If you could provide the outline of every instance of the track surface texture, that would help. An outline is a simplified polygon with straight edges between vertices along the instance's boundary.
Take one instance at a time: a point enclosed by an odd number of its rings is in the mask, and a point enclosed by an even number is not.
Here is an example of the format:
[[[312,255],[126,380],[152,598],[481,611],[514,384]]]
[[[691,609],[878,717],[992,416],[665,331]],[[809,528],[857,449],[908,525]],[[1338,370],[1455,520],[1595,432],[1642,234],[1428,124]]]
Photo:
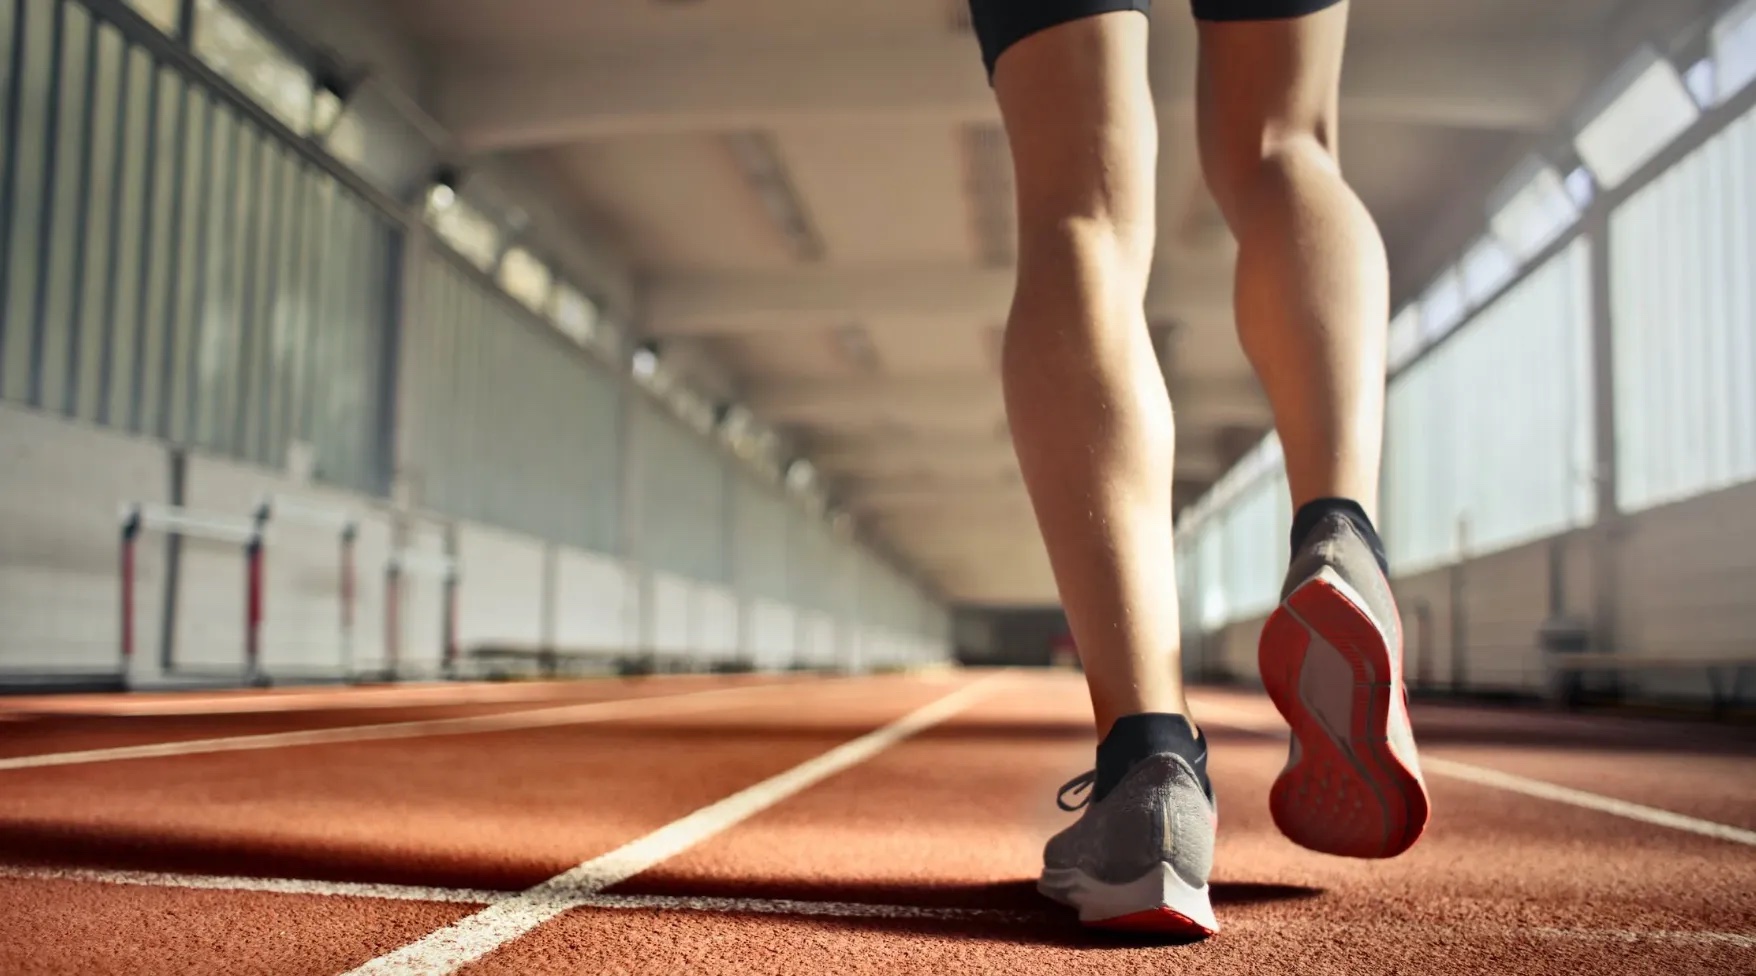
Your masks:
[[[876,677],[676,677],[572,683],[0,699],[0,974],[685,973],[1246,973],[1252,976],[1399,973],[1756,973],[1756,734],[1747,729],[1494,708],[1414,707],[1434,808],[1427,836],[1402,858],[1370,863],[1298,849],[1274,829],[1267,797],[1286,756],[1286,730],[1266,698],[1237,691],[1198,690],[1193,706],[1210,739],[1222,823],[1212,895],[1223,929],[1214,939],[1181,945],[1086,929],[1033,891],[1042,841],[1069,818],[1054,807],[1055,787],[1090,765],[1092,740],[1083,685],[1067,672],[952,672]]]

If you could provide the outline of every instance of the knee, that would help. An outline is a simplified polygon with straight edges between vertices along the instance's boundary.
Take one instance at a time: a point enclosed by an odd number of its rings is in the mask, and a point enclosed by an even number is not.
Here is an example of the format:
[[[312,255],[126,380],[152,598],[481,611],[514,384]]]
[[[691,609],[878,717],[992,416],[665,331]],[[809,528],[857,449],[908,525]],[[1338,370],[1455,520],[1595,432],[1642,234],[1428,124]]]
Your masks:
[[[1151,215],[1120,214],[1093,208],[1067,208],[1019,222],[1019,265],[1021,283],[1072,274],[1082,282],[1128,290],[1144,291],[1150,272],[1155,240],[1154,220]]]
[[[1334,149],[1333,134],[1328,126],[1276,130],[1271,128],[1254,132],[1248,137],[1204,141],[1203,166],[1209,187],[1224,214],[1235,230],[1244,222],[1257,203],[1265,197],[1278,198],[1282,189],[1294,181],[1300,172],[1338,171],[1339,165]]]

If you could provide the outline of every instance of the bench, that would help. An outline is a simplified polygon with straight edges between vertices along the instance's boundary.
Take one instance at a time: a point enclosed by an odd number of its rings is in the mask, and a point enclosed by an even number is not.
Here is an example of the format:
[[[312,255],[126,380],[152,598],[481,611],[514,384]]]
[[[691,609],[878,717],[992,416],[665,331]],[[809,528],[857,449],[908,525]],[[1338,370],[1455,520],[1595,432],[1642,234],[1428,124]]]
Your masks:
[[[484,665],[503,664],[516,662],[534,664],[542,677],[554,677],[559,674],[564,663],[574,665],[598,665],[609,671],[626,674],[639,655],[622,649],[601,648],[564,650],[553,647],[494,643],[474,646],[465,651],[465,656]]]
[[[747,663],[734,661],[709,661],[616,648],[593,648],[563,649],[543,646],[494,643],[473,646],[464,654],[472,660],[486,664],[494,662],[521,662],[535,664],[542,677],[551,678],[561,673],[564,664],[601,666],[602,670],[624,676],[633,676],[664,673],[686,673],[705,670],[727,673],[749,670]]]
[[[1580,676],[1594,672],[1618,673],[1640,671],[1685,671],[1704,672],[1708,677],[1714,717],[1724,717],[1733,708],[1743,703],[1745,685],[1756,670],[1756,657],[1679,657],[1607,652],[1570,651],[1546,655],[1546,664],[1561,680],[1561,701],[1570,706],[1577,706],[1583,697]]]

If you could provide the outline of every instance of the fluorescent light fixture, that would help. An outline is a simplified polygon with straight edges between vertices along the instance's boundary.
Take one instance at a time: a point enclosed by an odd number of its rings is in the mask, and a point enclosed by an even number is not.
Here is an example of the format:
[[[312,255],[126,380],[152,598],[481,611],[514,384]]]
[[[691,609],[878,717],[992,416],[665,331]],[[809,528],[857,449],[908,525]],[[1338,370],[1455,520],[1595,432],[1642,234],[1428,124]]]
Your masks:
[[[1574,140],[1575,150],[1605,188],[1614,188],[1626,180],[1692,125],[1699,116],[1699,108],[1674,68],[1652,48],[1644,48],[1622,67],[1600,93],[1600,108],[1579,130]]]
[[[1461,277],[1453,267],[1440,274],[1419,299],[1419,334],[1423,345],[1430,345],[1447,334],[1464,320],[1468,309]]]
[[[1545,160],[1534,156],[1519,167],[1494,195],[1496,201],[1489,222],[1492,232],[1518,261],[1529,260],[1564,233],[1579,218],[1580,208],[1557,169]]]
[[[456,193],[453,187],[444,183],[436,183],[429,189],[428,200],[429,207],[433,210],[440,211],[448,210],[456,203]]]
[[[1497,237],[1489,235],[1480,238],[1466,253],[1460,265],[1464,300],[1471,306],[1481,306],[1517,274],[1518,263]]]
[[[1731,97],[1756,80],[1756,0],[1746,0],[1721,15],[1712,29],[1711,46],[1716,78],[1716,95],[1723,100]]]
[[[1388,336],[1387,361],[1388,370],[1393,372],[1402,368],[1418,354],[1422,347],[1420,332],[1420,315],[1418,305],[1410,303],[1390,323]]]
[[[631,358],[631,369],[634,376],[642,380],[650,380],[656,376],[659,364],[659,350],[657,344],[650,342],[645,342],[635,349]]]
[[[815,481],[815,470],[813,466],[808,460],[801,458],[795,458],[785,466],[783,474],[787,487],[795,492],[803,492],[812,486]]]

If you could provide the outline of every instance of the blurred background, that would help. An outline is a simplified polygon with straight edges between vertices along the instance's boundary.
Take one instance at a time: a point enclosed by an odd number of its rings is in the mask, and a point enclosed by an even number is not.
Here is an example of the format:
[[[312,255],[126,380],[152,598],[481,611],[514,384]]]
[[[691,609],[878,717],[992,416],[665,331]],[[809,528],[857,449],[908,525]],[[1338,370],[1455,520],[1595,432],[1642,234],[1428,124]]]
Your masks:
[[[996,358],[1014,262],[1011,164],[961,0],[838,3],[768,0],[0,0],[0,686],[133,687],[604,671],[915,668],[951,662],[1070,666],[1071,649],[1005,427]],[[1356,3],[1342,101],[1344,165],[1387,237],[1395,279],[1383,524],[1402,603],[1411,681],[1421,692],[1736,706],[1756,647],[1756,4],[1694,0]],[[1207,681],[1253,681],[1256,630],[1277,596],[1291,512],[1268,409],[1231,332],[1231,239],[1201,183],[1192,131],[1193,25],[1183,4],[1159,4],[1152,75],[1162,118],[1160,245],[1147,313],[1180,426],[1176,492],[1186,668]]]

